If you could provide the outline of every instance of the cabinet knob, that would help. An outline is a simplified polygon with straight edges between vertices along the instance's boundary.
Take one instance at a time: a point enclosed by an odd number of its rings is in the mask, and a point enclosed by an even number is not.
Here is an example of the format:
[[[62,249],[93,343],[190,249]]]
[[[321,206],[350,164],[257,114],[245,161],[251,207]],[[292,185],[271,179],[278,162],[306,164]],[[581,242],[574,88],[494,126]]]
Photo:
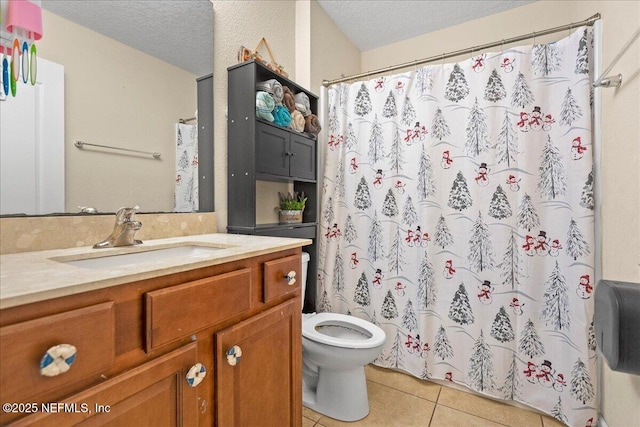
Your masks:
[[[206,370],[205,366],[201,363],[195,363],[189,370],[186,375],[186,380],[189,386],[194,387],[200,384],[203,379],[205,378],[206,374]]]
[[[235,345],[229,349],[226,353],[227,361],[229,365],[234,366],[239,362],[242,355],[242,351],[240,347],[237,345]]]
[[[290,286],[294,285],[296,282],[296,272],[293,270],[292,270],[285,276],[284,276],[287,281],[287,284]]]
[[[75,361],[77,350],[75,346],[68,344],[59,344],[48,349],[40,362],[40,374],[49,377],[53,377],[68,371]]]

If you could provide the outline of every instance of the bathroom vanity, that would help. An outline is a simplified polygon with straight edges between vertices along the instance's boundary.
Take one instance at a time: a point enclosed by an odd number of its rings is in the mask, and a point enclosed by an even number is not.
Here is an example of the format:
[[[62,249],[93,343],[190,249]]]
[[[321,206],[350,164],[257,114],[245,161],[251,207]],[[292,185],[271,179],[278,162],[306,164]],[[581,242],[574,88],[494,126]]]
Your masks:
[[[310,240],[221,234],[153,240],[135,247],[94,250],[88,247],[1,255],[0,310],[0,356],[1,424],[65,426],[86,423],[91,425],[218,426],[300,426],[302,421],[301,382],[301,312],[300,289],[301,247],[310,244]],[[52,376],[41,375],[41,365],[47,365],[46,353],[55,355],[59,344],[73,345],[76,356],[57,361],[65,372]],[[173,249],[188,246],[190,250]]]

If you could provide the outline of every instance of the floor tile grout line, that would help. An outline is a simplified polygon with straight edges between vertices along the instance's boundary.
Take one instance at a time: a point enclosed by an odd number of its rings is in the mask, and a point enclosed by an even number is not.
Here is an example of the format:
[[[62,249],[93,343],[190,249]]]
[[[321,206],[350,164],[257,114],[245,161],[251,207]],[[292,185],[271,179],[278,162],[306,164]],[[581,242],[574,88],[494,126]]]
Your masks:
[[[506,424],[500,421],[494,419],[486,418],[486,417],[457,408],[449,406],[446,404],[442,403],[438,403],[438,405],[440,405],[449,409],[455,410],[475,417],[480,418],[484,420],[496,423],[504,426],[508,426],[508,424]]]
[[[433,422],[433,418],[434,418],[437,407],[438,405],[436,404],[438,403],[434,404],[433,410],[430,417],[429,422],[427,425],[427,427],[430,427],[432,422]]]
[[[381,382],[369,379],[367,379],[367,381],[392,389],[417,398],[433,403],[437,403],[437,397],[435,401],[412,393],[405,390],[400,389]],[[442,386],[441,385],[438,391],[438,397],[440,392]]]

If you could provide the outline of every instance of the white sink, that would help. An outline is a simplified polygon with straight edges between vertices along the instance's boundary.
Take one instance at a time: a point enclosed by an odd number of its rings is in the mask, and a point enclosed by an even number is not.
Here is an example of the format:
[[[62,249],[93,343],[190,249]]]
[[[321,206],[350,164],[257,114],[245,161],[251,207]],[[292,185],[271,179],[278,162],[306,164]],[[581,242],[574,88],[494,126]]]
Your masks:
[[[135,264],[155,261],[159,261],[171,258],[184,257],[188,259],[199,258],[205,258],[226,247],[203,246],[197,245],[184,245],[173,247],[134,252],[124,254],[110,255],[99,257],[67,260],[57,259],[52,259],[65,264],[87,269],[99,269],[120,267]]]

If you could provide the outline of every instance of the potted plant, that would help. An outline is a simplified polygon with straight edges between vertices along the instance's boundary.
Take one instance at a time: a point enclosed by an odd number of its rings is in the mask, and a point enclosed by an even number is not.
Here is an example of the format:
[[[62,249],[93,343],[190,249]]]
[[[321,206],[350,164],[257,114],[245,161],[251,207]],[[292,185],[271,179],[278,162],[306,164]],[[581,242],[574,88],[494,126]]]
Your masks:
[[[307,198],[304,192],[294,192],[293,195],[290,191],[286,193],[278,192],[279,198],[279,210],[280,223],[302,223],[302,215]]]

